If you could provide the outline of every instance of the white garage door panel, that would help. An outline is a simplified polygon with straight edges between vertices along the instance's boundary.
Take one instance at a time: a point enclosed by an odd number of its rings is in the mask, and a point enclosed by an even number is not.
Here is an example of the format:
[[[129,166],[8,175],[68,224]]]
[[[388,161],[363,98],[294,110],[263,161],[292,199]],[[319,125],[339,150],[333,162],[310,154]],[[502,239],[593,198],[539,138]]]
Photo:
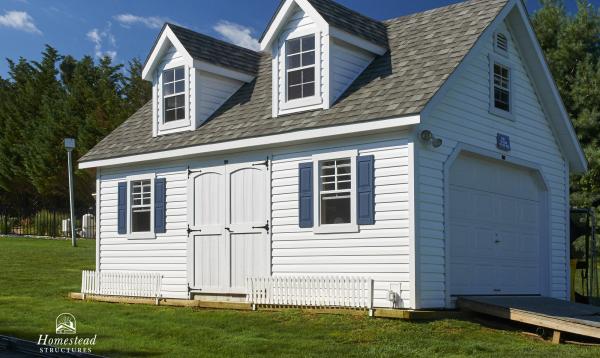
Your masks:
[[[532,173],[500,162],[463,155],[457,159],[450,172],[450,227],[450,289],[452,295],[489,294],[540,294],[540,288],[540,201],[540,189]]]

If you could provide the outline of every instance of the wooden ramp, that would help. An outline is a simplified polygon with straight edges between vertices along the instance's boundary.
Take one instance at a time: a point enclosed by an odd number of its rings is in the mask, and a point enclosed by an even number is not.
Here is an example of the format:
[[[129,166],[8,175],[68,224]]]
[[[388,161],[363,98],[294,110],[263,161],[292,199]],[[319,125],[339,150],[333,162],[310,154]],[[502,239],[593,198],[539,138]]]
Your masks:
[[[540,296],[462,296],[457,298],[457,305],[460,309],[494,316],[554,330],[553,341],[557,344],[560,340],[560,332],[565,332],[600,339],[600,307],[576,303]]]

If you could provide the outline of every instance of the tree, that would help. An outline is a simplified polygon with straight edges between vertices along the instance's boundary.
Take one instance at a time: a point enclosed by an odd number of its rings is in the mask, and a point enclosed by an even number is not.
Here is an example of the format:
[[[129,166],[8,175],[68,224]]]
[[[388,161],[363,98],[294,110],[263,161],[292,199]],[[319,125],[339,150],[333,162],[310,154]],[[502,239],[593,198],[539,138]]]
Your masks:
[[[589,163],[589,172],[583,175],[573,175],[571,182],[571,200],[573,205],[589,206],[600,197],[600,16],[597,9],[587,1],[580,0],[577,4],[577,12],[572,15],[567,13],[563,0],[541,0],[541,7],[532,17],[532,22],[567,110]]]
[[[121,64],[114,65],[108,56],[97,61],[87,55],[79,60],[69,56],[63,56],[50,46],[46,46],[39,63],[21,58],[18,62],[9,61],[9,79],[0,79],[0,211],[10,207],[22,209],[49,208],[67,209],[68,200],[66,153],[62,144],[65,137],[75,137],[78,142],[74,155],[76,159],[89,150],[149,99],[151,95],[150,85],[141,79],[142,64],[136,58],[130,62],[126,74]],[[92,194],[95,190],[95,173],[85,170],[75,170],[76,190],[76,204],[80,207],[89,207],[92,203]]]

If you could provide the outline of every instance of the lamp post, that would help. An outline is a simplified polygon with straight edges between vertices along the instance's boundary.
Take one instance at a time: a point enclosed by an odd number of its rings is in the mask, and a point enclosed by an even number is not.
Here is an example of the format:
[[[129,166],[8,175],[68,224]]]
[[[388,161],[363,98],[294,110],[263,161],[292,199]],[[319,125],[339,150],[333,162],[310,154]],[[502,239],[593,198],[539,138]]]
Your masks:
[[[73,177],[72,156],[72,152],[75,147],[75,139],[71,138],[65,138],[64,145],[68,155],[68,171],[69,187],[70,209],[70,222],[71,230],[72,246],[76,248],[75,222],[74,217],[74,184]]]

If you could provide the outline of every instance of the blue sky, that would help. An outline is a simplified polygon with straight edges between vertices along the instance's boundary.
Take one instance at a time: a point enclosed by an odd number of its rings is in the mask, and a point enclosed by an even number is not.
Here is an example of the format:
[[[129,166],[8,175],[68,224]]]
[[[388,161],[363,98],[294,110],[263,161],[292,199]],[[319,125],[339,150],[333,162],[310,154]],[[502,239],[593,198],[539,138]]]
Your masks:
[[[0,76],[6,77],[8,68],[6,57],[17,60],[20,56],[37,61],[46,43],[58,49],[61,54],[69,54],[79,58],[85,55],[100,56],[109,55],[118,63],[125,63],[133,57],[145,58],[164,21],[170,21],[203,33],[228,40],[252,48],[277,7],[279,0],[204,0],[200,1],[178,0],[159,1],[151,0],[97,0],[93,1],[67,0],[0,0]],[[387,19],[458,2],[457,0],[337,0],[343,4],[375,19]],[[526,0],[527,8],[533,12],[538,6],[538,0]],[[567,0],[569,9],[575,9],[575,0]],[[592,0],[597,5],[600,0]]]

